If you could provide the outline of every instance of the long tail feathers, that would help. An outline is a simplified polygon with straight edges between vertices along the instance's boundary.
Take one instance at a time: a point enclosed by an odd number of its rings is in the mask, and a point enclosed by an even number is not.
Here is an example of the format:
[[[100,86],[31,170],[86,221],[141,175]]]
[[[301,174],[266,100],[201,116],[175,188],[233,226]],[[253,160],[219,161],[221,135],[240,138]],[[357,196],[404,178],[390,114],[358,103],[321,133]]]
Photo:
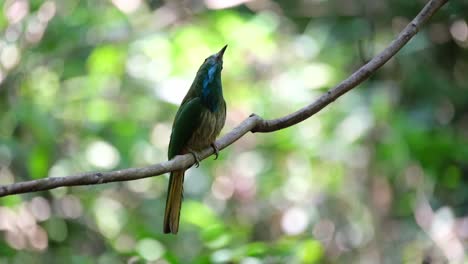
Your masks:
[[[179,220],[181,207],[183,196],[183,186],[185,170],[181,170],[179,171],[175,171],[170,174],[165,213],[164,220],[164,233],[170,233],[177,234],[179,225]]]

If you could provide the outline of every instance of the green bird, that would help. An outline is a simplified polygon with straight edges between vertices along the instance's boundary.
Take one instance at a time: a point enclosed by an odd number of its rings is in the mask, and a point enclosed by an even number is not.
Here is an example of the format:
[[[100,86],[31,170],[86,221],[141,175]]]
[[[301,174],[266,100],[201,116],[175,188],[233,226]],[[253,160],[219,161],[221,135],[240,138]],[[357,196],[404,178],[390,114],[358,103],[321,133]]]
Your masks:
[[[215,139],[219,134],[225,123],[226,115],[226,106],[222,90],[221,73],[223,66],[223,56],[227,46],[226,44],[219,52],[208,57],[200,67],[190,88],[179,108],[173,123],[168,152],[168,158],[171,159],[177,155],[181,155],[190,153],[195,157],[197,167],[199,163],[197,152],[211,145],[215,149],[216,159],[218,156],[218,149],[215,144]],[[183,196],[183,185],[185,169],[171,172],[169,182],[164,221],[164,233],[171,233],[175,234],[178,232],[180,213]]]

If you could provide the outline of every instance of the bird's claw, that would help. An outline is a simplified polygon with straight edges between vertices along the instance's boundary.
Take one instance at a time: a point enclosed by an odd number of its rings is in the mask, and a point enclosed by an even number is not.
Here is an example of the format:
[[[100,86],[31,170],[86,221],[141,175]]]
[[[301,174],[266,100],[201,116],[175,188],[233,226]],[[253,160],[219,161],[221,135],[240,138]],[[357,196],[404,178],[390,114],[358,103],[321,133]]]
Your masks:
[[[215,157],[214,160],[217,160],[219,155],[219,150],[217,146],[216,147],[216,143],[211,143],[211,146],[214,150]]]
[[[190,150],[189,153],[192,154],[193,158],[194,156],[195,162],[195,164],[194,162],[196,168],[198,168],[200,164],[200,158],[199,158],[197,153],[194,151]]]

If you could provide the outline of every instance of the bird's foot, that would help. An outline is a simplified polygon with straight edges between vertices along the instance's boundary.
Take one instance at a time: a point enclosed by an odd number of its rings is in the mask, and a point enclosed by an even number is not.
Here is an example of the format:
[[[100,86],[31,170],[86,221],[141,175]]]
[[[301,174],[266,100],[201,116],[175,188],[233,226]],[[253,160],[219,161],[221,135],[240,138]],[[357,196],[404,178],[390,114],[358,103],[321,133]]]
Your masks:
[[[192,154],[193,158],[194,156],[195,162],[195,167],[198,168],[200,164],[200,159],[198,155],[195,151],[191,150],[189,150],[188,153]]]
[[[212,143],[210,144],[211,146],[214,150],[215,157],[214,160],[217,160],[219,155],[219,150],[216,144],[217,143]]]

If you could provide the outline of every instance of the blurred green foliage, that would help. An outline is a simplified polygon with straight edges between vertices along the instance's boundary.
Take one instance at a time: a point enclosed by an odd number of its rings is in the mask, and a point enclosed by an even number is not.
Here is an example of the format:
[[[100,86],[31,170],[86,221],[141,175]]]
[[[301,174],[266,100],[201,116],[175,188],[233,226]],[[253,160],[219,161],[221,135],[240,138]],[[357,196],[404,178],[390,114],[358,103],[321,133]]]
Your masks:
[[[291,128],[268,134],[249,134],[221,153],[219,161],[205,160],[200,168],[190,170],[185,181],[185,199],[182,210],[181,227],[178,236],[162,235],[167,176],[95,186],[54,189],[50,191],[0,198],[0,263],[371,263],[420,263],[424,260],[459,262],[467,260],[464,254],[468,237],[468,33],[468,5],[463,1],[450,1],[400,53],[366,82],[310,119]],[[173,117],[199,66],[206,57],[228,44],[223,74],[224,92],[229,107],[225,133],[254,112],[265,118],[281,117],[309,103],[383,49],[422,7],[425,1],[383,0],[252,1],[216,0],[194,1],[122,0],[103,1],[77,0],[46,1],[8,0],[0,2],[0,184],[93,171],[143,166],[164,161]]]

